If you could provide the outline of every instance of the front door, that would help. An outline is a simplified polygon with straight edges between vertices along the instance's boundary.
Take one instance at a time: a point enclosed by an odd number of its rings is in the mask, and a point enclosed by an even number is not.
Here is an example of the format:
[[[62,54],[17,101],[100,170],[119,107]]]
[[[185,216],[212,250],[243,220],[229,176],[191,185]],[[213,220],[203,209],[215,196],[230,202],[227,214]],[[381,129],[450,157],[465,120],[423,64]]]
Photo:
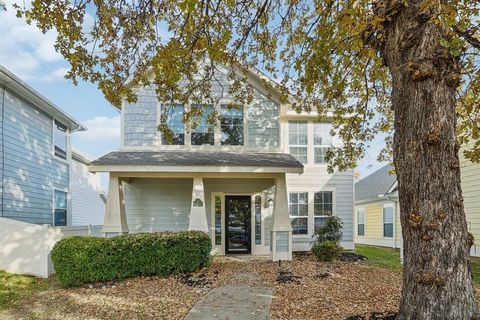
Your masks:
[[[225,210],[226,246],[226,254],[249,254],[251,251],[251,196],[225,196]]]

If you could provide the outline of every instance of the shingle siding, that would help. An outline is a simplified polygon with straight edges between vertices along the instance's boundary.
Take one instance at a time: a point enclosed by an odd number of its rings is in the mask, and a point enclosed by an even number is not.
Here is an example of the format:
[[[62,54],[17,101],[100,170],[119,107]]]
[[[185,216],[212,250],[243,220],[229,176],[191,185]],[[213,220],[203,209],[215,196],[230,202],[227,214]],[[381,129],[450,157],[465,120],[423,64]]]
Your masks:
[[[68,190],[69,186],[69,167],[66,162],[55,159],[53,155],[52,124],[53,118],[41,112],[6,88],[3,108],[2,139],[2,144],[3,155],[2,159],[3,173],[1,196],[3,200],[2,207],[3,217],[10,218],[32,223],[53,224],[53,189]]]

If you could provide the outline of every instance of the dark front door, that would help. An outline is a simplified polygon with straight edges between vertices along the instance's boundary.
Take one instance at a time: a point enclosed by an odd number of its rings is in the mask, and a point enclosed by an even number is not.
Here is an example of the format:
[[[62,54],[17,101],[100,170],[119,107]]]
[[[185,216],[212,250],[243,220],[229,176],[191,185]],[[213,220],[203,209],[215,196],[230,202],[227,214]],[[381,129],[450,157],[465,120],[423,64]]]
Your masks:
[[[250,196],[225,196],[226,234],[226,253],[232,254],[235,253],[242,254],[247,254],[251,252],[251,235],[250,231],[251,227],[251,200]]]

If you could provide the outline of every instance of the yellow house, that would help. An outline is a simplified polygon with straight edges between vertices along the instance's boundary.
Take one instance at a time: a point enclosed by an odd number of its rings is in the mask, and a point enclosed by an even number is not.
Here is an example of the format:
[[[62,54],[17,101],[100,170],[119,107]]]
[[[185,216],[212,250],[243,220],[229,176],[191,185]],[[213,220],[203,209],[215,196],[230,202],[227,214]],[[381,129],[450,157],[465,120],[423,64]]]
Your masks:
[[[355,183],[355,244],[363,244],[399,248],[402,246],[402,237],[400,219],[400,210],[398,202],[398,192],[396,188],[396,177],[393,173],[393,167],[388,164],[368,176]],[[480,164],[475,164],[464,158],[462,153],[460,157],[461,169],[462,187],[466,214],[469,231],[473,234],[475,241],[471,251],[471,255],[476,256],[480,256]]]

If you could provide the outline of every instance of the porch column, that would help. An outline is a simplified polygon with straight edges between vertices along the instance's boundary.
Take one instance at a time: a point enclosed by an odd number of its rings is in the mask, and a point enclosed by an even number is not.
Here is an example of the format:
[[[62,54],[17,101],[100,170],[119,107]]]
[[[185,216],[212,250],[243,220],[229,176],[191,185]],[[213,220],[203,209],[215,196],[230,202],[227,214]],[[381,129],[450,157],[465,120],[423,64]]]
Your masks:
[[[288,198],[286,186],[286,178],[285,174],[283,174],[275,179],[275,194],[273,212],[273,225],[271,235],[271,257],[273,261],[286,260],[292,260],[292,229],[289,217],[288,206]]]
[[[102,229],[102,233],[107,234],[117,234],[128,233],[128,226],[126,216],[125,205],[124,200],[123,179],[116,175],[117,174],[110,173],[109,182],[109,187],[104,220],[104,224]]]
[[[192,196],[191,205],[189,226],[189,230],[196,230],[203,231],[208,233],[208,228],[206,212],[204,191],[203,178],[200,176],[195,176],[193,181]]]

